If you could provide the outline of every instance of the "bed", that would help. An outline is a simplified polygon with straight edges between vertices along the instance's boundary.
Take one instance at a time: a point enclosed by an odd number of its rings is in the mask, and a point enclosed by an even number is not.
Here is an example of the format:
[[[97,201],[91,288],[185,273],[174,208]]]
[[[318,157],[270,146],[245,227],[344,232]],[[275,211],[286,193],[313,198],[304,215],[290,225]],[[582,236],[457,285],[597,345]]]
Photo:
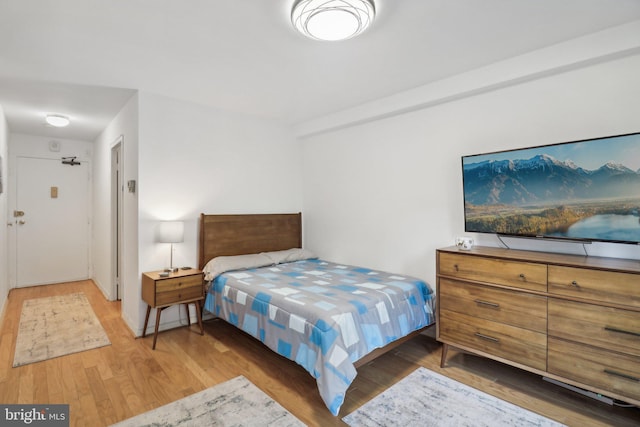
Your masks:
[[[321,397],[332,414],[337,416],[348,388],[357,374],[356,368],[416,335],[434,322],[434,292],[424,281],[411,277],[323,260],[301,246],[301,213],[290,214],[216,215],[200,214],[199,265],[209,283],[204,305],[204,309],[258,339],[270,349],[300,365],[316,379]]]

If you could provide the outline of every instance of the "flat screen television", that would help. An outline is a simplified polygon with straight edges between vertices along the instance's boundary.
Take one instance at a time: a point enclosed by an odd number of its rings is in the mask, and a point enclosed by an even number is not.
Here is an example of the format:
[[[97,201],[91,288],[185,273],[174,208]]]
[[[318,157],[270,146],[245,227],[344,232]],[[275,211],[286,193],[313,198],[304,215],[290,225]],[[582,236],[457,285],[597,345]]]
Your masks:
[[[462,158],[465,231],[510,236],[529,237],[640,244],[640,132],[592,139],[466,156]]]

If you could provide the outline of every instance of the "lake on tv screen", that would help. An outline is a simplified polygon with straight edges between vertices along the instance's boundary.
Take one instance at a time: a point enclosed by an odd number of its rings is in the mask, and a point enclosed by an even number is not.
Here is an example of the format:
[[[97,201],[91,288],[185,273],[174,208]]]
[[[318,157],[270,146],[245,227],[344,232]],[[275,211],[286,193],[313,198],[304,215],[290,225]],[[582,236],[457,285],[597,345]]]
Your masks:
[[[579,239],[605,240],[622,241],[631,241],[640,242],[640,217],[635,215],[600,214],[585,218],[573,224],[564,232],[560,232],[550,233],[549,236],[558,237],[563,237]]]
[[[472,232],[482,232],[512,235],[541,236],[604,241],[633,242],[640,242],[640,198],[631,199],[597,200],[572,204],[523,206],[501,204],[495,205],[481,205],[465,204],[465,230]]]

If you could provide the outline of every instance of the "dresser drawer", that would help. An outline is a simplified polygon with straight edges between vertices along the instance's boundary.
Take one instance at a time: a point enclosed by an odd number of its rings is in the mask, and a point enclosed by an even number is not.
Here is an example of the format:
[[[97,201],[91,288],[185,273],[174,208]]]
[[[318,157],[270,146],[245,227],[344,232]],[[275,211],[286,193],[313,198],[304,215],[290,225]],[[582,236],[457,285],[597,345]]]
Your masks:
[[[549,266],[549,293],[567,296],[590,299],[600,302],[607,302],[640,308],[640,274],[623,273],[607,271],[559,266]]]
[[[611,392],[640,401],[640,358],[561,340],[550,337],[548,343],[549,347],[548,372]]]
[[[464,279],[544,292],[547,292],[547,266],[543,264],[532,263],[467,255],[439,252],[438,274]]]
[[[463,314],[440,309],[439,339],[454,345],[458,344],[540,370],[546,370],[546,347],[547,341],[546,334],[537,332]]]
[[[547,332],[547,297],[514,291],[456,281],[442,278],[439,282],[438,296],[441,309],[465,314],[543,333]]]
[[[640,357],[640,312],[563,300],[549,298],[548,308],[549,312],[549,335],[630,354]]]

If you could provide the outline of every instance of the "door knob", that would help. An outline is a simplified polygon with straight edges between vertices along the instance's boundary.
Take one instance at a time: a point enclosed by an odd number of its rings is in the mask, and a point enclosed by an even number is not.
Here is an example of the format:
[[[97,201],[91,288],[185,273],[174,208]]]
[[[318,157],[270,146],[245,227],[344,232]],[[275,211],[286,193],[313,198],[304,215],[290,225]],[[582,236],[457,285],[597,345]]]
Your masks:
[[[7,226],[13,226],[13,222],[9,222],[8,221]]]
[[[17,222],[19,223],[17,224],[24,225],[26,221],[22,220],[21,220]]]

